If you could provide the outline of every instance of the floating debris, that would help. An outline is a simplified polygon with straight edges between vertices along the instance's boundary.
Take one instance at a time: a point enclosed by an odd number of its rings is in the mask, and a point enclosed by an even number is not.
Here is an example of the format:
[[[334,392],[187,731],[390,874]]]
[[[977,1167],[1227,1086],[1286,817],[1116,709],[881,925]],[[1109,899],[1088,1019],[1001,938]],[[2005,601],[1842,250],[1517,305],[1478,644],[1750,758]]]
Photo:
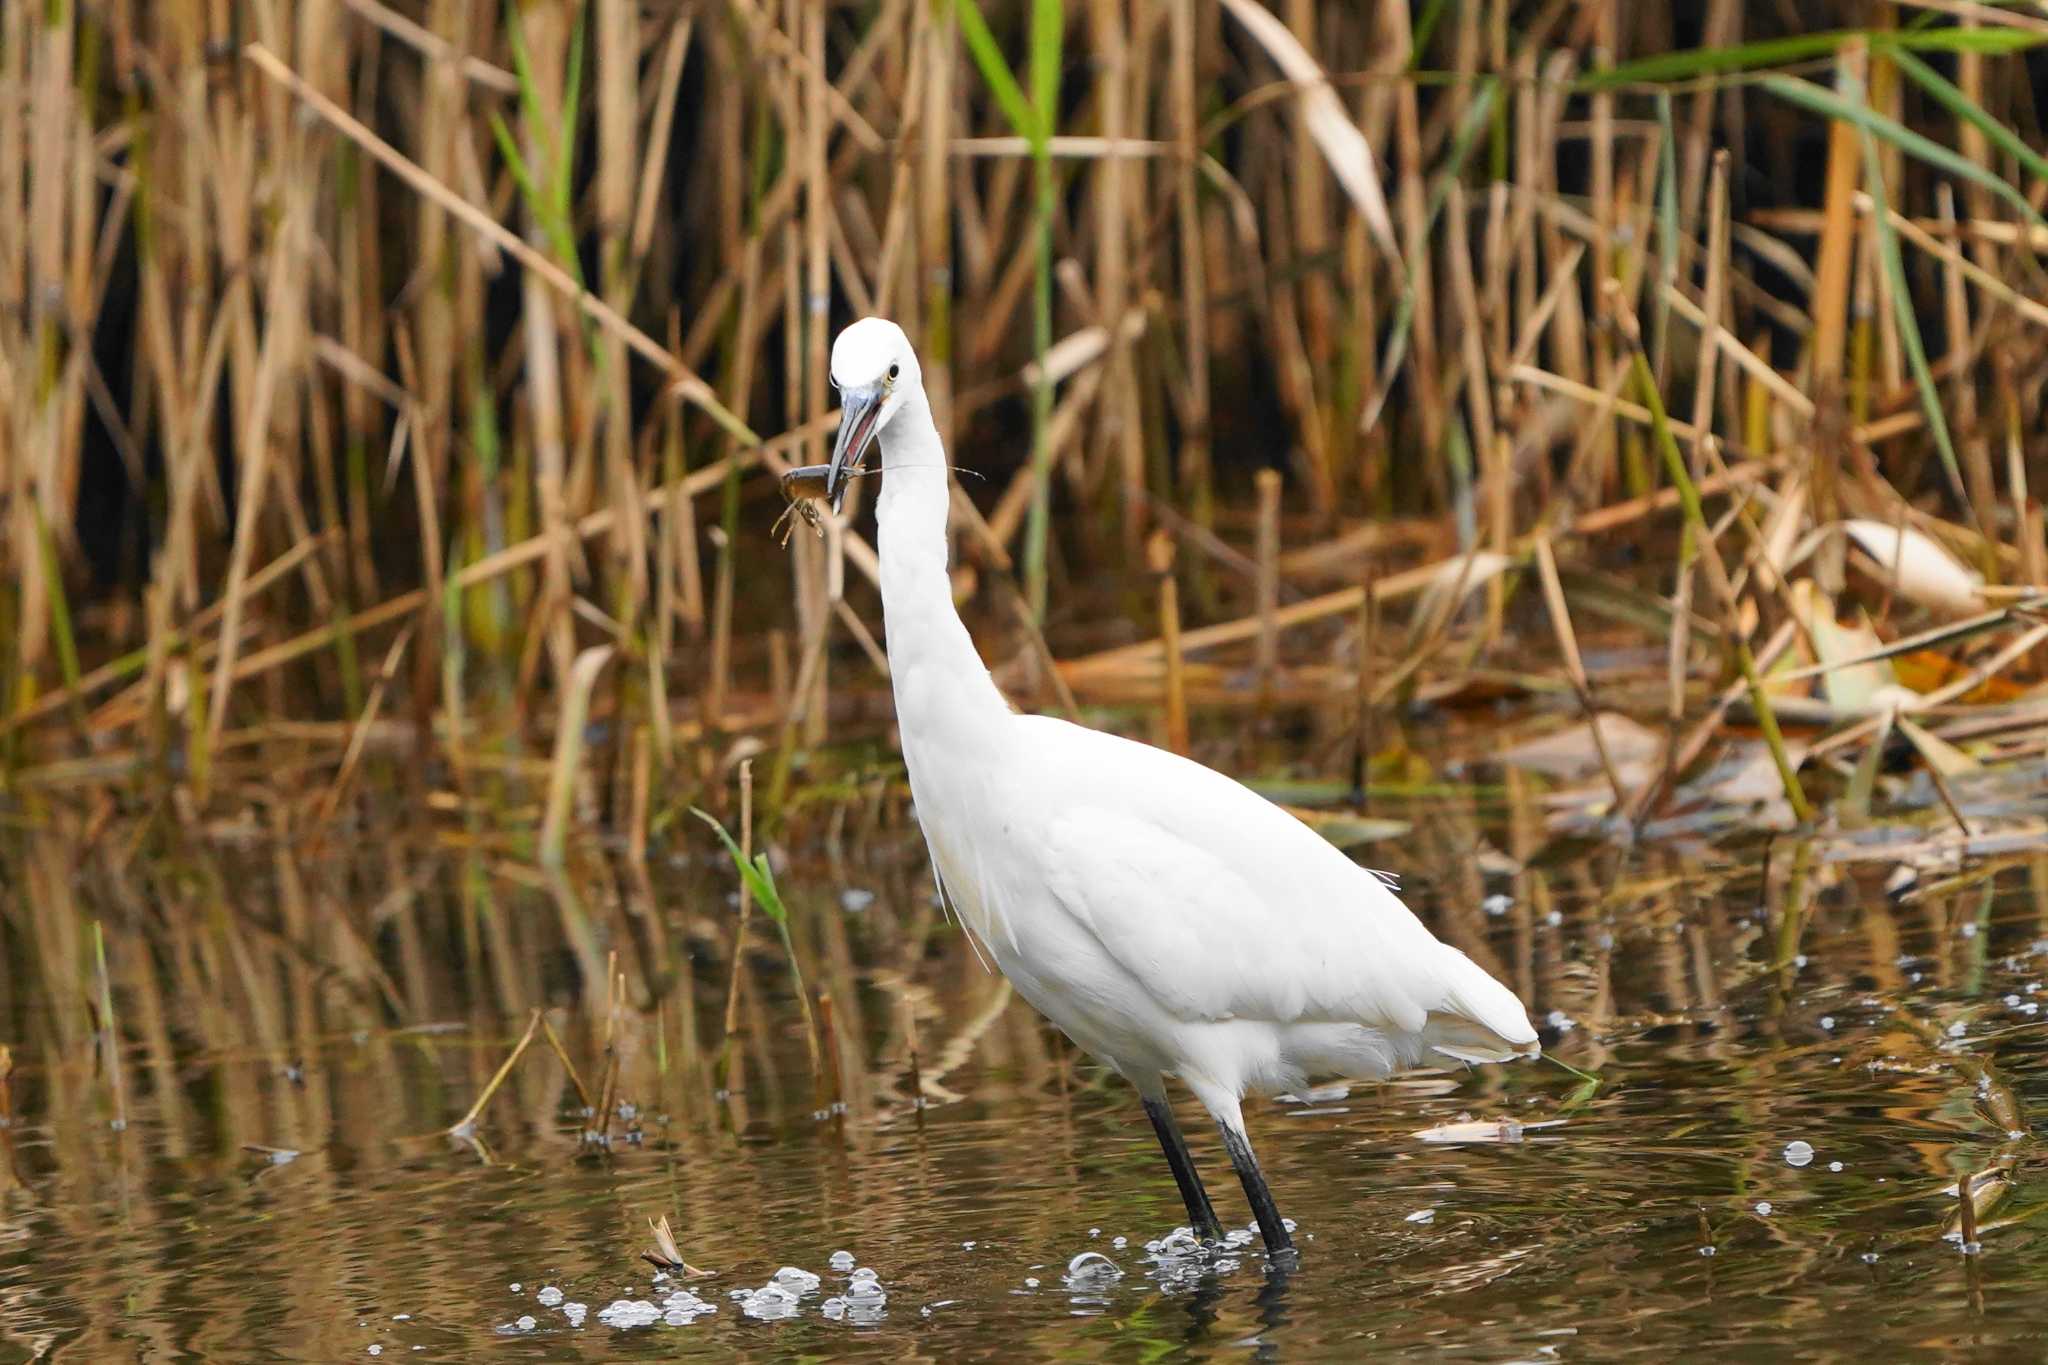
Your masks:
[[[1436,1212],[1434,1208],[1423,1208],[1406,1215],[1405,1221],[1414,1224],[1430,1224],[1434,1222]]]
[[[649,1227],[655,1243],[654,1250],[641,1252],[641,1258],[659,1270],[670,1273],[677,1273],[693,1277],[701,1277],[711,1273],[687,1263],[679,1249],[665,1214],[659,1221],[649,1220]]]
[[[1415,1132],[1411,1135],[1422,1142],[1439,1145],[1486,1143],[1505,1144],[1521,1143],[1528,1131],[1560,1126],[1567,1121],[1560,1119],[1526,1122],[1510,1118],[1495,1120],[1465,1120],[1447,1123]]]

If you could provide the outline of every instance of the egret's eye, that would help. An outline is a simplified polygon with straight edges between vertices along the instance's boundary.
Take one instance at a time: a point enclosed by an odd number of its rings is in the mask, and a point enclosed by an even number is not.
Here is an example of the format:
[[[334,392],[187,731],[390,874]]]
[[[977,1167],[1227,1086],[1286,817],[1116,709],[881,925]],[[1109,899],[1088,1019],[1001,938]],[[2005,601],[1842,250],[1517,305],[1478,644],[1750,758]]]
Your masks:
[[[892,363],[887,373],[887,378],[891,381],[897,380],[899,373],[899,365]]]

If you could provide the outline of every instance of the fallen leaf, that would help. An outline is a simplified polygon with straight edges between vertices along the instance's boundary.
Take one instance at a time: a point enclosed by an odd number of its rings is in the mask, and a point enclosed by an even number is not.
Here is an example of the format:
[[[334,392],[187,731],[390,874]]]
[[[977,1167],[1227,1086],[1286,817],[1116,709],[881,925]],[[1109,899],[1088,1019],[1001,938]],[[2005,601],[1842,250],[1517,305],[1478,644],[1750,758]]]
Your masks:
[[[1489,551],[1475,551],[1453,557],[1440,563],[1418,596],[1412,618],[1418,630],[1433,628],[1450,609],[1497,576],[1514,562],[1509,556]]]
[[[1833,601],[1811,581],[1803,579],[1792,585],[1791,600],[1821,665],[1829,667],[1820,676],[1826,700],[1842,714],[1862,714],[1872,709],[1880,693],[1898,683],[1889,661],[1881,659],[1843,665],[1843,661],[1857,659],[1882,649],[1884,643],[1864,620],[1848,626],[1838,620]]]
[[[1593,722],[1586,722],[1510,747],[1499,756],[1508,765],[1562,779],[1578,779],[1601,771],[1601,757],[1593,737]],[[1599,736],[1624,785],[1633,785],[1644,778],[1662,753],[1662,739],[1657,733],[1621,714],[1604,711],[1597,716]]]
[[[1962,565],[1931,537],[1911,527],[1898,527],[1874,520],[1846,520],[1839,525],[1877,565],[1881,575],[1900,596],[1934,610],[1958,614],[1973,614],[1985,610],[1982,576]]]

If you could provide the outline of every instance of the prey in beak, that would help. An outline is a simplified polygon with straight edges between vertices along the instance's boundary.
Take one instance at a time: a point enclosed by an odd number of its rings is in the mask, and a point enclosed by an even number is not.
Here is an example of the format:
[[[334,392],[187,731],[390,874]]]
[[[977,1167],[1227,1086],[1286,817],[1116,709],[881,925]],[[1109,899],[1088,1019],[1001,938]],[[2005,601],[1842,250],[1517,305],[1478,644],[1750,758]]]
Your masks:
[[[888,384],[882,383],[842,389],[842,414],[832,458],[826,467],[824,493],[834,512],[840,511],[846,488],[852,476],[861,472],[867,452],[873,443],[880,414],[888,395]]]

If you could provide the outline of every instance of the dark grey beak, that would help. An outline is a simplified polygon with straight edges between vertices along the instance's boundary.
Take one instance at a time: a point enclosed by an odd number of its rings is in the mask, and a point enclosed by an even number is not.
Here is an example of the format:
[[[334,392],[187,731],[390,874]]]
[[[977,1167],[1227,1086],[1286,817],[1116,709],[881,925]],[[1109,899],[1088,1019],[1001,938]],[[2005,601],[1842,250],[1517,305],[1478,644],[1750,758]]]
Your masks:
[[[887,392],[881,384],[856,388],[850,387],[842,390],[842,413],[832,457],[827,467],[826,496],[835,512],[840,510],[847,485],[852,475],[860,470],[868,449],[873,442],[880,413]]]

